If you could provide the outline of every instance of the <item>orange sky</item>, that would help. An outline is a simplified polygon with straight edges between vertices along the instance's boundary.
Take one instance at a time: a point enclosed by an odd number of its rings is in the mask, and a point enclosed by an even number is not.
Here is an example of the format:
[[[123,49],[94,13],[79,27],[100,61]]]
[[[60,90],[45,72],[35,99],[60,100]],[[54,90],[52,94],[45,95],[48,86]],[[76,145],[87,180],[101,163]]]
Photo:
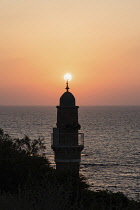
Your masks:
[[[66,72],[70,72],[73,78],[70,84],[70,90],[75,96],[77,101],[77,105],[140,105],[140,9],[140,0],[105,0],[48,0],[1,0],[0,9],[0,105],[58,105],[59,98],[65,90],[65,83],[63,76]]]

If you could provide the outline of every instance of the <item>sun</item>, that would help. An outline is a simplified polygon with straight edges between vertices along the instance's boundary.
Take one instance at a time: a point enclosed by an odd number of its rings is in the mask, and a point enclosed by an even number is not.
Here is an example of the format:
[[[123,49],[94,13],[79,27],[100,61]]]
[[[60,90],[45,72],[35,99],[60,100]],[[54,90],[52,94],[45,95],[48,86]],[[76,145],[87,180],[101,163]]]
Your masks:
[[[64,78],[66,81],[70,81],[72,79],[72,75],[70,73],[66,73],[64,76]]]

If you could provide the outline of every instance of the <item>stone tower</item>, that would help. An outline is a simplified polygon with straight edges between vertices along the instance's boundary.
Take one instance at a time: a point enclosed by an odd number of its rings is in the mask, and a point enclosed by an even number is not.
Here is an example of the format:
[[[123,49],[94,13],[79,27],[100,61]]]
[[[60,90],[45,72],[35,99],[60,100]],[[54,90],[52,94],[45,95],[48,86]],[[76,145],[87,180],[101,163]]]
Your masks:
[[[57,171],[62,172],[68,172],[74,174],[79,175],[79,167],[81,159],[81,151],[83,150],[84,146],[84,135],[83,133],[79,133],[78,130],[80,130],[80,125],[78,122],[78,109],[79,107],[75,105],[75,98],[72,93],[69,92],[68,82],[67,80],[66,87],[66,91],[60,98],[60,105],[56,107],[57,109],[57,121],[56,126],[53,130],[52,139],[52,144],[51,146],[54,152],[55,157],[56,169]]]

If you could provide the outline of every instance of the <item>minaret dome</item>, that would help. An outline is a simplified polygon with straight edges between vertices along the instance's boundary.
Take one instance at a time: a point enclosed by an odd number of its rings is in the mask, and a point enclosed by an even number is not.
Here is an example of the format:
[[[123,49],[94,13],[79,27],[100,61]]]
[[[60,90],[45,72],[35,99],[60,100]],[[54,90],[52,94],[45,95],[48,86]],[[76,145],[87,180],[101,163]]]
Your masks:
[[[71,92],[65,92],[60,98],[60,106],[65,107],[70,107],[75,106],[75,98]]]

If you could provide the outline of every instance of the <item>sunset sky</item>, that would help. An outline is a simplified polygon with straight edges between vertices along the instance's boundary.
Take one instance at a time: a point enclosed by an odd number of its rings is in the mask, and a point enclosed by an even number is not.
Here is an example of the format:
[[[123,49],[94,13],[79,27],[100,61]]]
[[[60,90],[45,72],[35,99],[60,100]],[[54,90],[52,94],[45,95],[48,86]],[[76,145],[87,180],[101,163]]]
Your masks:
[[[0,7],[0,105],[58,105],[60,96],[65,90],[65,82],[63,78],[64,74],[68,72],[72,74],[73,78],[70,84],[70,91],[75,95],[76,99],[77,105],[140,105],[140,0],[1,0]]]

